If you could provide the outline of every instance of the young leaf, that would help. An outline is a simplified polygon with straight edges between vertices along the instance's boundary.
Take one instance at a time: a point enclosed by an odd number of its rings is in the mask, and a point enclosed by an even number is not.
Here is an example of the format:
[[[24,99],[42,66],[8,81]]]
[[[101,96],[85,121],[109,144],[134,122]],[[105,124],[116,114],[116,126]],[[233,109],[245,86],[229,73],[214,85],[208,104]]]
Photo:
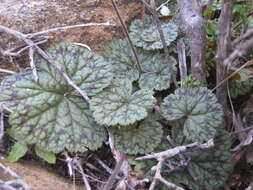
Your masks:
[[[156,90],[164,90],[170,87],[170,83],[172,82],[172,76],[173,72],[176,72],[176,61],[173,57],[169,57],[169,60],[165,60],[165,56],[160,54],[157,54],[150,59],[142,63],[142,68],[144,73],[142,73],[140,78],[138,82],[141,88],[148,88]],[[169,64],[173,65],[173,71],[170,71],[166,61],[168,61],[168,65]]]
[[[113,128],[112,129],[115,139],[115,145],[118,150],[127,154],[143,154],[148,153],[152,151],[160,144],[163,134],[163,132],[161,124],[155,120],[151,118],[148,117],[148,118],[142,121],[140,121],[128,126],[117,126]]]
[[[37,146],[35,146],[35,150],[36,154],[37,155],[43,159],[44,160],[51,164],[55,164],[56,162],[56,158],[55,154],[51,152],[47,152],[41,149]]]
[[[179,186],[183,185],[187,186],[191,189],[196,190],[202,190],[204,189],[208,190],[212,190],[217,189],[224,184],[232,168],[231,154],[229,151],[231,145],[230,140],[229,134],[223,129],[219,129],[216,136],[214,140],[216,146],[210,149],[193,152],[186,153],[184,154],[187,158],[191,158],[191,174],[186,170],[181,170],[171,172],[166,178]],[[195,180],[191,177],[194,176]]]
[[[19,160],[19,159],[25,155],[28,150],[28,149],[27,145],[20,142],[16,142],[12,148],[12,149],[7,158],[5,159],[10,162],[15,162]]]
[[[214,137],[216,133],[216,129],[222,124],[223,114],[222,106],[217,103],[217,99],[215,95],[211,91],[204,87],[192,88],[181,88],[177,89],[174,93],[168,96],[164,99],[164,103],[161,106],[161,111],[163,116],[168,120],[175,120],[179,119],[184,118],[186,119],[184,125],[184,134],[188,140],[203,142],[210,139]]]
[[[146,15],[143,20],[137,19],[131,23],[130,30],[130,36],[135,46],[140,47],[141,47],[146,50],[153,50],[162,49],[163,47],[157,27],[153,24],[152,19],[152,18]],[[162,29],[165,37],[165,41],[167,45],[168,45],[177,38],[178,32],[178,26],[172,23],[162,23]]]
[[[121,80],[119,79],[115,79],[111,87],[106,89],[92,98],[90,104],[90,108],[93,112],[94,110],[93,115],[95,119],[99,124],[104,125],[110,126],[115,125],[128,125],[132,124],[137,121],[145,118],[148,114],[148,110],[152,108],[155,102],[155,98],[153,96],[153,91],[148,89],[142,89],[137,91],[133,93],[132,90],[132,82],[128,79]]]
[[[39,64],[39,70],[38,74],[39,80],[37,83],[33,80],[32,74],[30,72],[7,77],[3,82],[1,88],[0,102],[7,104],[13,111],[10,116],[9,122],[12,126],[10,133],[17,140],[23,140],[29,144],[35,144],[45,151],[57,153],[65,149],[65,148],[71,152],[84,151],[88,148],[94,150],[101,146],[106,138],[106,132],[104,128],[95,123],[88,105],[73,88],[69,86],[62,76],[49,64],[39,58],[35,61]],[[94,95],[110,84],[112,76],[111,66],[103,58],[92,53],[87,50],[70,45],[65,44],[61,44],[49,52],[53,58],[81,89],[85,90],[90,95]]]
[[[113,66],[114,70],[114,74],[119,78],[127,78],[131,80],[132,81],[138,80],[140,74],[137,65],[136,59],[130,46],[128,41],[125,39],[118,39],[120,40],[115,40],[108,44],[104,50],[102,54]],[[140,63],[147,62],[152,58],[154,54],[145,52],[144,50],[140,48],[136,48],[137,54],[138,54],[138,58]]]

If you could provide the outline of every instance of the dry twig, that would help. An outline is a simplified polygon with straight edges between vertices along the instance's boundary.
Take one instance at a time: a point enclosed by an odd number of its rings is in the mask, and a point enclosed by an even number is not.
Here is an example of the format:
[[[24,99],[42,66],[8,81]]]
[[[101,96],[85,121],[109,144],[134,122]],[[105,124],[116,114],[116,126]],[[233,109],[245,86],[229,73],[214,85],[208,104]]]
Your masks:
[[[119,173],[123,173],[123,178],[122,176],[121,181],[123,181],[128,177],[131,170],[131,168],[128,162],[124,153],[122,153],[115,148],[114,140],[114,136],[113,135],[108,128],[109,140],[109,144],[110,148],[115,160],[116,160],[116,165],[111,175],[108,180],[106,186],[102,189],[107,190],[109,190],[112,186],[117,178]]]
[[[33,33],[25,34],[25,38],[30,38],[30,39],[35,37],[38,36],[53,32],[56,32],[66,30],[77,28],[83,27],[98,26],[110,26],[115,25],[108,22],[104,22],[106,23],[92,23],[80,24],[67,26],[63,26],[50,29],[49,29],[42,31]]]
[[[206,143],[202,144],[198,143],[194,143],[182,146],[178,146],[174,148],[161,152],[148,155],[136,158],[136,160],[139,160],[155,159],[159,162],[158,163],[155,167],[155,171],[156,170],[154,178],[149,189],[150,190],[154,190],[155,187],[158,181],[159,181],[166,185],[168,188],[176,190],[184,190],[184,189],[166,180],[162,177],[162,168],[164,163],[166,159],[168,159],[185,152],[197,150],[202,149],[206,149],[210,148],[214,146],[214,143],[213,138]]]
[[[36,67],[34,63],[34,51],[33,47],[30,47],[29,49],[29,53],[30,65],[34,78],[35,82],[38,82],[38,76]]]
[[[126,37],[127,37],[128,41],[133,52],[134,56],[136,60],[137,66],[139,71],[142,72],[141,64],[140,64],[137,53],[131,39],[130,38],[127,28],[123,20],[124,19],[122,19],[116,4],[114,0],[111,0],[113,7],[116,12],[117,15],[119,19],[124,32]]]
[[[32,47],[26,44],[24,45],[23,45],[16,47],[6,50],[4,50],[0,49],[0,53],[4,56],[16,57],[21,56],[22,53],[26,50]],[[48,37],[43,37],[42,39],[34,40],[34,44],[39,45],[47,42],[50,38]]]
[[[1,141],[4,135],[4,114],[1,110],[0,115],[0,144],[1,142]]]
[[[15,74],[15,72],[10,70],[5,69],[1,69],[0,67],[0,72],[11,74]]]
[[[15,188],[14,187],[20,186],[18,187],[22,189],[20,190],[29,190],[31,189],[27,183],[21,179],[21,177],[8,167],[4,166],[1,162],[0,164],[0,167],[4,172],[5,173],[16,179],[14,180],[13,180],[5,182],[1,180],[0,181],[0,189],[7,190],[18,190]]]
[[[177,47],[178,57],[179,62],[180,78],[181,80],[185,77],[187,76],[187,65],[186,60],[185,45],[182,37],[177,43]]]

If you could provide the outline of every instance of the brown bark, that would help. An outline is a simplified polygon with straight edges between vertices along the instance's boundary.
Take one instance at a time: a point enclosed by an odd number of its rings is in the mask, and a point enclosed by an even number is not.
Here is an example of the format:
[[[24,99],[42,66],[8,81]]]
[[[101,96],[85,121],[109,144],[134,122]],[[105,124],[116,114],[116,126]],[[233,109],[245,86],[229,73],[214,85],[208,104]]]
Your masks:
[[[231,29],[231,21],[233,5],[234,0],[222,0],[222,3],[221,14],[219,18],[218,31],[218,43],[217,41],[218,48],[216,58],[217,58],[216,75],[216,83],[218,84],[226,78],[228,73],[227,69],[227,65],[225,63],[226,58],[229,56],[229,51],[231,47],[231,35],[230,37]],[[227,90],[227,82],[225,82],[217,88],[216,93],[219,102],[223,107],[226,113],[227,109],[227,95],[228,97]]]
[[[205,33],[203,20],[202,13],[202,8],[200,2],[197,0],[178,0],[178,2],[180,9],[181,16],[184,27],[184,29],[186,36],[189,40],[190,49],[191,53],[191,71],[192,75],[196,77],[199,80],[206,82],[205,61],[206,38],[206,33]]]

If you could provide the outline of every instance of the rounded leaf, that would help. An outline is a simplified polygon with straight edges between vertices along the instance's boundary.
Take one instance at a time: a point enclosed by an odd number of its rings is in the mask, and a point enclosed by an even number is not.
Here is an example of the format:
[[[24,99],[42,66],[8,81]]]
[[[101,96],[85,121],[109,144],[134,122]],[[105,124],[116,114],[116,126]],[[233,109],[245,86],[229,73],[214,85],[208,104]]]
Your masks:
[[[128,125],[132,124],[137,121],[145,118],[148,114],[148,110],[152,108],[156,100],[153,96],[153,91],[148,89],[143,89],[133,92],[132,91],[132,82],[128,79],[121,80],[116,78],[110,88],[109,87],[102,92],[98,94],[92,98],[90,104],[90,109],[95,112],[92,113],[95,119],[99,124],[104,125],[110,126],[115,125]]]
[[[191,189],[197,190],[201,190],[205,189],[208,190],[212,190],[217,189],[224,184],[228,176],[232,169],[232,159],[231,161],[232,156],[229,150],[231,146],[229,133],[222,129],[219,129],[215,138],[214,139],[215,147],[209,149],[186,153],[184,154],[187,158],[191,158],[191,174],[186,170],[179,170],[171,172],[170,174],[166,176],[169,180],[176,184],[180,186],[182,185],[187,186]],[[195,180],[191,177],[194,176]]]
[[[130,27],[130,36],[132,40],[134,45],[138,47],[141,47],[146,50],[153,50],[162,49],[163,47],[157,27],[153,24],[152,19],[152,18],[146,15],[143,19],[137,19],[133,21]],[[164,34],[166,45],[168,45],[177,38],[178,32],[178,26],[172,23],[162,23],[162,30]]]
[[[240,96],[247,95],[253,88],[253,76],[252,72],[251,72],[246,69],[242,69],[238,74],[238,79],[234,78],[232,78],[229,82],[229,88],[231,97],[235,99],[236,98]]]
[[[52,66],[40,58],[36,58],[36,63],[39,63],[38,77],[39,79],[37,83],[34,81],[31,73],[16,74],[8,77],[2,82],[1,89],[0,102],[6,104],[13,111],[8,119],[12,127],[9,132],[11,136],[18,140],[22,140],[29,144],[35,144],[46,152],[52,152],[57,153],[66,149],[71,152],[84,151],[88,148],[94,150],[101,146],[106,138],[106,133],[105,129],[97,124],[93,118],[88,104],[80,96],[65,80],[59,72],[55,70]],[[49,53],[53,58],[73,81],[76,84],[90,95],[97,93],[110,84],[112,76],[111,67],[103,58],[92,53],[87,50],[70,45],[62,44],[56,48],[52,48]]]
[[[43,159],[44,160],[51,164],[55,164],[56,162],[56,156],[55,154],[51,152],[47,152],[41,149],[37,146],[35,146],[35,151],[36,155]]]
[[[218,104],[216,96],[209,90],[205,87],[193,88],[181,88],[177,89],[174,93],[170,95],[165,98],[163,103],[161,106],[161,111],[163,116],[168,120],[175,120],[185,118],[184,129],[184,134],[188,140],[196,141],[201,142],[208,140],[214,137],[216,133],[216,129],[222,124],[223,118],[223,114],[222,105]]]
[[[85,48],[71,44],[66,43],[62,43],[49,49],[48,53],[53,59],[63,70],[72,80],[74,83],[88,94],[89,97],[101,91],[110,84],[113,77],[113,72],[111,64],[102,57],[90,51]],[[56,71],[52,65],[47,63],[47,61],[40,57],[35,58],[35,62],[39,67],[39,71],[47,74],[49,78],[48,81],[57,81],[57,85],[55,82],[51,82],[51,84],[44,84],[50,87],[58,87],[59,91],[64,85],[65,89],[68,86],[66,81],[58,71]],[[45,81],[41,81],[42,83]]]
[[[145,120],[137,122],[134,124],[127,126],[117,126],[113,128],[113,132],[115,140],[115,145],[118,150],[127,154],[145,154],[151,152],[160,144],[163,134],[163,132],[161,124],[155,120],[149,118],[145,119]]]
[[[9,154],[6,158],[7,161],[11,162],[15,162],[17,161],[27,153],[28,149],[27,145],[23,143],[19,142],[16,142],[12,148],[11,152]]]
[[[118,39],[120,40],[115,40],[109,43],[105,48],[102,54],[113,66],[115,76],[119,78],[127,78],[131,80],[132,81],[138,80],[139,78],[139,74],[140,74],[138,70],[137,63],[132,50],[130,46],[128,41],[125,39]],[[138,57],[140,63],[142,63],[149,60],[153,57],[153,54],[145,52],[145,51],[139,48],[136,48],[137,53]]]
[[[172,81],[172,76],[173,72],[176,72],[176,61],[173,57],[169,57],[169,60],[166,60],[164,55],[160,54],[157,54],[150,59],[142,63],[142,67],[143,71],[139,80],[139,86],[142,88],[148,88],[156,90],[164,90],[169,88]],[[174,65],[173,66],[174,71],[170,71],[168,64]]]

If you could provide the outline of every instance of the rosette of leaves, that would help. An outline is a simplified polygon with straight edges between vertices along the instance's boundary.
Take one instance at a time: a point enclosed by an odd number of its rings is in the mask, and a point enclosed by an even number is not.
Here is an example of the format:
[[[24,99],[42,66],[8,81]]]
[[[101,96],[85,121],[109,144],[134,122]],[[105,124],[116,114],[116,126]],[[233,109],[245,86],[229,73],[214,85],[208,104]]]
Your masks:
[[[162,126],[159,122],[152,118],[155,116],[148,116],[147,118],[141,121],[139,121],[131,125],[125,126],[116,126],[112,128],[112,131],[114,135],[115,141],[115,145],[118,150],[127,154],[145,154],[151,152],[160,144],[163,134]]]
[[[141,47],[146,50],[153,50],[162,49],[163,47],[157,27],[153,24],[152,19],[151,17],[146,15],[141,21],[141,19],[137,19],[131,23],[130,30],[130,36],[132,41],[135,46],[140,47]],[[172,23],[162,23],[162,30],[164,34],[165,38],[166,45],[168,45],[176,39],[178,34],[178,26]]]
[[[222,105],[218,104],[216,96],[209,90],[205,87],[193,88],[189,87],[180,88],[175,90],[174,94],[167,96],[161,106],[161,110],[163,117],[168,120],[172,120],[185,119],[184,127],[183,132],[187,140],[202,142],[206,141],[214,137],[216,133],[217,128],[222,124],[223,114]]]
[[[190,158],[191,170],[191,175],[187,169],[174,171],[168,174],[164,173],[163,175],[170,181],[180,186],[184,185],[193,190],[200,190],[204,189],[209,190],[215,190],[224,184],[232,167],[231,153],[229,151],[231,146],[229,134],[224,129],[219,129],[215,138],[214,139],[215,146],[209,149],[192,152],[185,153],[183,154],[186,158]],[[177,135],[173,137],[177,138]]]
[[[12,127],[8,133],[17,140],[29,144],[34,144],[40,149],[44,151],[57,153],[66,149],[71,152],[84,151],[88,148],[94,150],[101,146],[106,138],[106,133],[105,129],[97,124],[94,119],[87,103],[82,98],[65,80],[53,67],[41,58],[36,58],[35,63],[39,65],[38,74],[38,82],[35,82],[31,72],[17,74],[7,77],[2,83],[1,88],[0,102],[9,107],[12,111],[9,118],[9,122]],[[112,77],[112,70],[110,64],[101,57],[85,49],[68,44],[61,44],[51,49],[48,53],[56,63],[61,67],[77,86],[86,91],[89,95],[93,95],[101,90],[110,84]]]
[[[160,54],[156,54],[150,59],[142,63],[142,67],[143,71],[139,80],[139,86],[142,88],[148,88],[156,90],[164,90],[169,88],[172,81],[172,76],[175,71],[176,73],[176,61],[174,58],[170,56],[168,61],[166,60],[164,55]],[[170,70],[168,64],[171,64],[173,68],[173,71]]]
[[[111,86],[103,90],[103,91],[92,98],[90,104],[90,108],[93,112],[93,115],[95,119],[99,124],[104,125],[110,126],[117,125],[129,125],[134,123],[137,121],[144,119],[148,115],[148,111],[153,108],[153,106],[156,101],[153,95],[153,91],[149,89],[143,89],[133,92],[133,87],[131,81],[128,79],[114,79]]]
[[[246,69],[242,69],[238,74],[229,81],[229,88],[231,97],[235,99],[236,98],[240,96],[247,95],[252,89],[253,91],[253,73]]]
[[[127,78],[131,80],[132,81],[138,80],[139,78],[140,72],[140,68],[138,68],[137,62],[132,50],[127,39],[118,39],[120,40],[115,40],[108,44],[105,48],[102,54],[113,66],[114,70],[115,76],[119,78]],[[144,50],[140,48],[136,48],[137,53],[138,57],[140,63],[147,62],[154,56],[154,54],[149,52],[145,52]]]

